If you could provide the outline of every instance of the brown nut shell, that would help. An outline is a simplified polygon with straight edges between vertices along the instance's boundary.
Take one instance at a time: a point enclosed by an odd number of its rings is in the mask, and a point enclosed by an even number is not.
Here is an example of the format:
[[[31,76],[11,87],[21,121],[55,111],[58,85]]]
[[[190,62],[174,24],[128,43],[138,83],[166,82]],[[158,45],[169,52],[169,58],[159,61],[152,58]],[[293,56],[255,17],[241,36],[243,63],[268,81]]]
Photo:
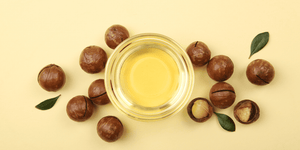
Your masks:
[[[87,46],[82,52],[80,56],[79,62],[81,67],[85,72],[93,74],[96,73],[98,73],[104,69],[107,61],[107,55],[106,53],[101,47],[97,46]]]
[[[248,65],[246,73],[248,80],[252,83],[256,85],[265,85],[270,83],[273,79],[275,75],[275,71],[273,66],[268,61],[261,59],[257,59],[253,61]]]
[[[229,84],[225,82],[219,82],[212,86],[209,96],[211,101],[213,105],[219,108],[224,109],[229,107],[234,103],[236,96],[234,88]]]
[[[90,118],[92,116],[94,107],[92,103],[88,97],[81,95],[73,97],[69,102],[68,102],[66,110],[69,117],[71,119],[75,121],[81,122],[86,120]]]
[[[113,25],[107,29],[105,33],[105,41],[108,46],[113,49],[114,49],[122,42],[129,37],[129,33],[127,29],[124,26],[120,25]]]
[[[57,91],[63,87],[65,83],[66,79],[65,73],[64,72],[60,66],[53,64],[51,64],[46,66],[39,72],[38,77],[38,82],[41,87],[47,91]]]
[[[228,79],[232,76],[234,69],[234,65],[232,61],[228,56],[223,55],[219,55],[214,57],[208,62],[207,68],[207,72],[211,79],[215,80],[216,81],[224,81]]]
[[[211,118],[212,115],[214,111],[214,109],[209,101],[205,98],[196,98],[192,100],[187,107],[187,111],[190,118],[196,122],[204,122],[208,120],[210,118]],[[193,109],[193,107],[196,101],[203,101],[207,102],[208,106],[208,110],[206,110],[207,115],[205,115],[205,117],[198,118],[194,116]]]
[[[243,124],[249,124],[254,122],[259,119],[260,114],[260,110],[258,106],[254,101],[250,100],[243,100],[236,104],[236,106],[234,108],[234,116],[236,119],[238,121]]]
[[[105,85],[104,86],[104,81],[103,79],[99,79],[94,81],[93,81],[89,87],[88,92],[89,97],[94,104],[100,105],[104,105],[110,102],[110,101],[106,92]]]
[[[191,62],[195,65],[200,67],[203,66],[209,62],[211,56],[211,52],[205,43],[204,43],[200,41],[195,41],[188,46],[186,50],[188,55],[189,55]]]
[[[98,122],[97,127],[97,132],[100,138],[107,142],[113,142],[117,140],[122,136],[124,128],[122,123],[121,122],[117,117],[113,116],[107,116],[105,117],[104,117]]]

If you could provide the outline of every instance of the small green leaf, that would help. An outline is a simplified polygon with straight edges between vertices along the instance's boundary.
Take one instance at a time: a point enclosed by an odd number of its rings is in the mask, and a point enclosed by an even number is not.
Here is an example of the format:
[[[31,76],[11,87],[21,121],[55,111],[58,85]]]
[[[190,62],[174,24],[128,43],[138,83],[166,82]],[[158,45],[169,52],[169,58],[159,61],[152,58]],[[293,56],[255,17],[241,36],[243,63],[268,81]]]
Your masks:
[[[214,112],[217,116],[218,118],[218,120],[223,129],[227,130],[228,131],[235,131],[235,124],[233,120],[228,116],[227,115]]]
[[[251,44],[251,52],[249,58],[249,60],[251,56],[259,51],[268,43],[269,39],[269,32],[265,32],[258,34],[253,40]]]
[[[41,110],[45,110],[49,109],[53,107],[57,100],[61,95],[58,96],[53,98],[51,98],[46,100],[42,102],[35,106],[36,108]]]

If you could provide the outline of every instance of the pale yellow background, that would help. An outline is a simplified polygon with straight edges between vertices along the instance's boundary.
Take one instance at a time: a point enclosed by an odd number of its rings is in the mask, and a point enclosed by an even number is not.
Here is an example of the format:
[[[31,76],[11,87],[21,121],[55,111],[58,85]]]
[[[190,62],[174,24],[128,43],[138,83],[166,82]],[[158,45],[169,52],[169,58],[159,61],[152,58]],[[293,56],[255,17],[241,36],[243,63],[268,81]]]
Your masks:
[[[300,117],[299,100],[300,54],[300,4],[299,0],[253,0],[249,1],[233,0],[186,0],[182,1],[172,0],[150,0],[146,1],[136,0],[77,1],[73,0],[66,1],[18,0],[0,0],[0,95],[1,99],[0,108],[1,119],[0,128],[0,149],[24,150],[41,149],[47,150],[62,149],[78,150],[83,149],[129,149],[133,150],[150,149],[222,149],[265,150],[300,149]],[[211,51],[213,56],[222,54],[230,57],[235,65],[234,75],[227,81],[235,88],[237,95],[234,105],[242,99],[252,99],[260,106],[261,115],[258,121],[249,125],[243,125],[236,121],[233,116],[233,106],[225,110],[216,109],[217,112],[225,113],[234,119],[236,126],[236,132],[232,133],[226,131],[221,128],[215,115],[205,123],[196,123],[189,118],[185,107],[177,114],[165,120],[154,122],[139,122],[131,119],[117,111],[111,104],[97,107],[93,115],[89,120],[79,123],[69,119],[65,110],[67,102],[76,95],[87,95],[87,90],[91,82],[99,78],[104,78],[104,71],[93,75],[85,73],[79,66],[79,55],[84,48],[91,45],[97,45],[103,48],[109,56],[113,51],[104,43],[104,34],[107,28],[114,24],[121,24],[128,28],[131,35],[148,32],[160,33],[172,38],[185,48],[191,43],[197,40],[202,41],[207,44]],[[245,69],[250,62],[258,58],[267,60],[272,63],[275,68],[276,74],[274,79],[268,86],[253,86],[246,78]],[[42,68],[51,63],[57,64],[62,67],[66,73],[67,79],[65,86],[58,92],[47,92],[40,87],[37,81],[37,75]],[[99,138],[96,132],[96,124],[103,117],[109,115],[115,115],[124,123],[125,130],[121,139],[114,143],[106,143]],[[190,100],[197,97],[203,97],[208,98],[209,89],[215,82],[208,77],[205,67],[195,69],[195,87]],[[270,32],[270,40],[264,49],[249,59],[251,41],[257,34],[266,31]],[[62,95],[52,109],[45,111],[41,111],[35,108],[36,104],[48,98],[54,97],[60,94]]]

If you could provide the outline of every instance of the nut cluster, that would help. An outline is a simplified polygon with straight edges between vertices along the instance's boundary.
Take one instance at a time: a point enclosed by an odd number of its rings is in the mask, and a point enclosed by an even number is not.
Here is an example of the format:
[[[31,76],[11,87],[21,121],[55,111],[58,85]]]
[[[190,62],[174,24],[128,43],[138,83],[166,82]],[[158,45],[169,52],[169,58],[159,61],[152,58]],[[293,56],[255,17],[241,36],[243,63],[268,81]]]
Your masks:
[[[83,95],[79,95],[74,97],[70,99],[66,107],[66,111],[69,118],[74,121],[78,122],[82,122],[88,120],[93,114],[95,105],[104,105],[109,103],[110,101],[106,91],[103,79],[98,79],[91,83],[88,89],[88,97]],[[92,45],[84,48],[80,55],[79,60],[80,67],[87,73],[93,74],[101,72],[105,67],[108,58],[106,52],[102,48],[98,46]],[[54,64],[50,64],[45,67],[39,72],[38,77],[38,82],[41,87],[47,91],[56,91],[63,87],[66,81],[66,77],[64,72],[60,66]],[[113,142],[119,139],[122,135],[124,128],[121,122],[117,117],[111,116],[106,116],[99,121],[97,125],[97,132],[101,139],[108,142]],[[120,25],[113,25],[106,30],[105,37],[105,41],[108,47],[113,49],[117,47],[120,43],[129,37],[129,33],[125,27]]]
[[[234,89],[229,83],[223,82],[231,77],[234,71],[234,65],[232,61],[228,56],[222,55],[218,55],[210,59],[211,53],[206,44],[202,42],[197,41],[192,43],[188,46],[186,50],[193,64],[200,67],[206,65],[207,72],[209,77],[218,82],[212,86],[209,93],[209,97],[212,104],[212,106],[207,99],[203,98],[197,98],[192,100],[189,104],[187,108],[188,113],[191,119],[197,122],[204,122],[210,118],[214,111],[213,106],[221,109],[225,109],[233,105],[236,98],[236,94]],[[252,83],[258,85],[262,85],[269,84],[273,80],[275,72],[273,66],[267,61],[262,59],[258,59],[253,61],[248,65],[246,73],[248,80]],[[243,100],[236,104],[234,108],[234,117],[240,122],[244,124],[249,124],[255,122],[259,118],[260,112],[259,108],[257,104],[251,100]]]
[[[229,84],[223,81],[228,80],[232,75],[234,71],[234,65],[232,61],[228,56],[222,55],[218,55],[211,58],[211,52],[206,44],[200,41],[195,41],[188,46],[186,50],[191,62],[196,66],[202,67],[206,65],[208,76],[213,80],[218,82],[211,87],[209,94],[210,101],[205,98],[198,97],[192,100],[187,107],[187,111],[190,118],[196,122],[205,122],[210,118],[214,112],[214,106],[218,108],[223,109],[230,107],[235,102],[236,96],[234,88]],[[100,105],[108,104],[110,101],[106,91],[103,79],[99,79],[92,82],[88,89],[88,96],[80,95],[73,97],[68,103],[66,107],[66,111],[69,118],[74,121],[81,122],[85,121],[91,117],[94,111],[95,104]],[[80,68],[87,73],[93,74],[101,72],[105,67],[108,58],[106,53],[101,47],[93,45],[85,48],[81,53],[79,59]],[[47,91],[56,91],[62,88],[66,81],[66,77],[62,68],[54,64],[50,64],[43,68],[38,75],[38,82],[41,87]],[[256,85],[264,85],[268,84],[273,80],[275,73],[274,67],[267,61],[262,59],[258,59],[251,62],[248,66],[246,72],[247,77],[250,82]],[[121,137],[124,131],[124,127],[121,121],[116,116],[107,116],[100,119],[97,125],[97,132],[100,138],[107,142],[115,142]],[[243,100],[238,102],[234,108],[234,116],[236,120],[243,124],[249,124],[254,122],[260,117],[260,110],[257,104],[251,100]],[[121,43],[129,37],[129,32],[123,25],[113,25],[106,30],[105,35],[105,42],[110,49],[114,49]]]

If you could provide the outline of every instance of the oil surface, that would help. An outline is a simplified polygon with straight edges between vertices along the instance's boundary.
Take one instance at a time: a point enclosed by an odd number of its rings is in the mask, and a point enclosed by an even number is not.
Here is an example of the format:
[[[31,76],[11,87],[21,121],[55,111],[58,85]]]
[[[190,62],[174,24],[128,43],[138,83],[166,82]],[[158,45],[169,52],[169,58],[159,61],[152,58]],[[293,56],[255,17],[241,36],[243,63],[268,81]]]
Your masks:
[[[134,103],[146,107],[155,107],[163,104],[170,100],[177,89],[178,85],[179,71],[175,61],[173,60],[171,56],[162,50],[155,48],[147,48],[136,51],[127,58],[122,67],[120,76],[121,84],[124,94],[128,96],[132,101]]]

